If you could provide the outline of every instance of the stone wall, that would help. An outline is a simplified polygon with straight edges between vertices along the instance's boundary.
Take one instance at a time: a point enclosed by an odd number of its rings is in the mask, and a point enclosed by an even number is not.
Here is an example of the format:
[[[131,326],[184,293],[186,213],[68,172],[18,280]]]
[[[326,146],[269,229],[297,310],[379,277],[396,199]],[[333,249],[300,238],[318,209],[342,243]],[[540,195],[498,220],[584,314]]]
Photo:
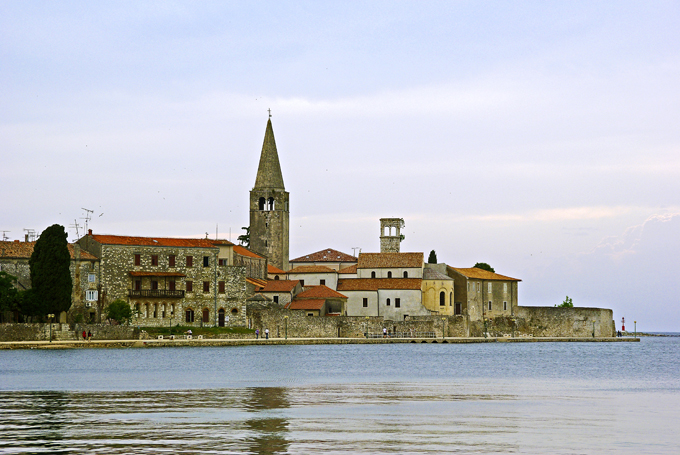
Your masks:
[[[615,333],[612,328],[613,311],[609,309],[595,308],[583,308],[579,307],[571,308],[547,307],[523,307],[519,306],[516,313],[517,319],[524,322],[520,327],[521,332],[535,336],[544,337],[548,336],[559,337],[569,336],[578,337],[592,337],[594,332],[594,337],[613,337]]]
[[[73,327],[68,324],[53,323],[51,326],[51,336],[54,341],[65,340],[82,340],[82,331],[89,331],[93,334],[93,339],[124,340],[139,339],[139,332],[135,327],[129,326],[120,326],[104,324],[75,324]],[[50,338],[50,324],[30,323],[32,324],[0,324],[0,341],[48,341]]]

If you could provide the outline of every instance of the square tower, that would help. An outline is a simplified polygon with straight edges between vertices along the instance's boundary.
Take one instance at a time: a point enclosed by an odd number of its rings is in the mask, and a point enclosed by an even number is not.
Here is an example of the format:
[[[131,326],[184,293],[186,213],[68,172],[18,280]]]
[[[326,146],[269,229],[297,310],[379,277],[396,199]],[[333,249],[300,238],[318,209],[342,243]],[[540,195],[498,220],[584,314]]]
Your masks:
[[[381,253],[395,252],[396,253],[400,252],[400,244],[403,239],[403,236],[400,231],[405,225],[404,220],[400,218],[380,218],[380,245]]]

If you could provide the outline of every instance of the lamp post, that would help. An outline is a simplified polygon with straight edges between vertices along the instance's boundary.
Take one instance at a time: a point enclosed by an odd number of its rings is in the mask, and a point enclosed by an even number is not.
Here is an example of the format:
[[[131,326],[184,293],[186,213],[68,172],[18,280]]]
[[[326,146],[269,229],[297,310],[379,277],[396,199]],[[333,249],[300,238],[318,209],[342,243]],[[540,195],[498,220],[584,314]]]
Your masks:
[[[442,318],[443,323],[442,328],[442,340],[444,340],[445,336],[446,318]]]
[[[366,316],[365,331],[365,336],[367,340],[368,338],[368,328],[369,318],[370,317]]]
[[[634,337],[637,338],[636,327],[636,321],[634,321]]]
[[[50,333],[49,338],[50,344],[52,341],[52,318],[56,317],[55,316],[54,314],[49,314],[47,315],[50,322],[49,323]]]
[[[285,332],[285,338],[287,341],[287,326],[288,316],[286,315],[285,317],[284,315]]]

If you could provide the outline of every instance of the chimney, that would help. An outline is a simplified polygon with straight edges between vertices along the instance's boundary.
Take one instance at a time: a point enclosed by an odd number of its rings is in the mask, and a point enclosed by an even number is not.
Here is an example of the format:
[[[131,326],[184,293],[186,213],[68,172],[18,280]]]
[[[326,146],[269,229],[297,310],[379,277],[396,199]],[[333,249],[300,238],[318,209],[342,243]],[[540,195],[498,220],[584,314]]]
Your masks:
[[[88,229],[88,235],[90,235],[91,237],[92,233],[92,229]]]
[[[25,242],[28,242],[29,241],[29,237],[28,234],[25,234]]]

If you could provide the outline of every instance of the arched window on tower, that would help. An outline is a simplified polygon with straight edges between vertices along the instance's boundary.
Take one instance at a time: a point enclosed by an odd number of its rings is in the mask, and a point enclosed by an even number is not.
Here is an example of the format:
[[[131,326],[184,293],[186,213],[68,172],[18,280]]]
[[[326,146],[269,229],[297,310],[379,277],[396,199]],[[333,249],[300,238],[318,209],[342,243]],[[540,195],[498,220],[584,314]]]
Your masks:
[[[440,306],[445,306],[445,293],[446,292],[442,291],[440,293]]]
[[[275,210],[275,201],[273,197],[270,197],[268,200],[268,210],[272,211]]]
[[[265,199],[266,198],[263,197],[259,198],[259,210],[265,210]]]
[[[408,272],[406,271],[403,272],[403,277],[406,278],[408,278]]]
[[[392,278],[392,272],[390,271],[388,271],[387,278]]]

